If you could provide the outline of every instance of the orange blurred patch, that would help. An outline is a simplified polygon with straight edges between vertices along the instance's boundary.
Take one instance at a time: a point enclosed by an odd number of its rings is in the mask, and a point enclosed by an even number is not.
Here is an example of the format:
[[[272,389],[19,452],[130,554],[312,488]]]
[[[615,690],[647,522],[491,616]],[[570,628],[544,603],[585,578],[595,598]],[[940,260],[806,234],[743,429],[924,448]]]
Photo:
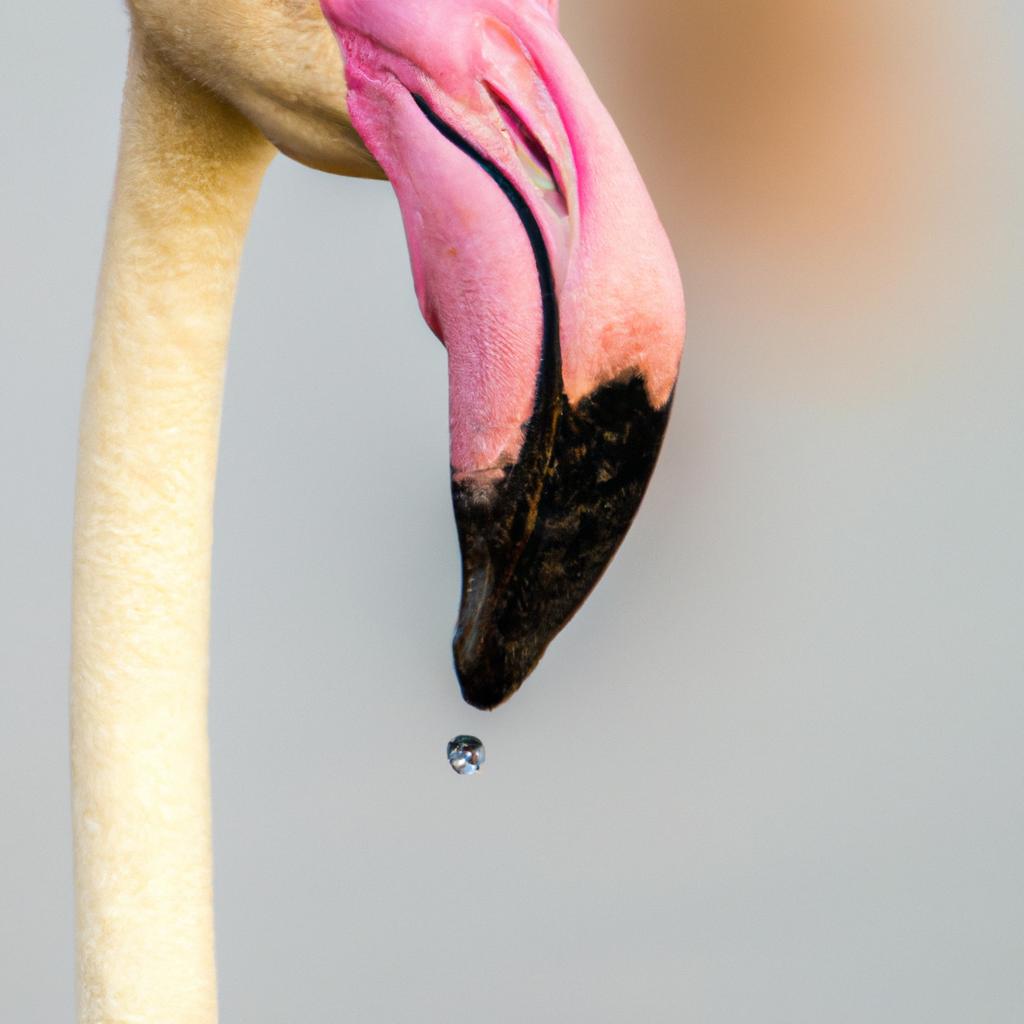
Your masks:
[[[869,242],[877,229],[890,234],[913,215],[912,171],[930,150],[936,125],[914,119],[913,102],[919,95],[914,57],[932,34],[906,15],[872,4],[825,4],[813,0],[636,0],[628,5],[596,2],[585,14],[592,35],[599,26],[614,43],[615,69],[608,74],[608,52],[593,78],[611,77],[610,104],[621,108],[639,159],[662,203],[682,211],[699,211],[720,230],[809,245],[819,253],[853,241]],[[934,26],[933,11],[924,19]]]
[[[817,0],[634,0],[629,4],[595,0],[587,5],[563,3],[563,25],[630,144],[674,240],[691,300],[709,290],[803,326],[783,332],[789,345],[815,346],[845,372],[870,369],[871,342],[858,322],[873,308],[881,317],[927,260],[929,231],[955,173],[953,130],[949,116],[948,51],[957,47],[949,21],[934,5],[848,4],[825,4]],[[874,360],[892,358],[891,345]],[[808,328],[818,318],[824,329]]]

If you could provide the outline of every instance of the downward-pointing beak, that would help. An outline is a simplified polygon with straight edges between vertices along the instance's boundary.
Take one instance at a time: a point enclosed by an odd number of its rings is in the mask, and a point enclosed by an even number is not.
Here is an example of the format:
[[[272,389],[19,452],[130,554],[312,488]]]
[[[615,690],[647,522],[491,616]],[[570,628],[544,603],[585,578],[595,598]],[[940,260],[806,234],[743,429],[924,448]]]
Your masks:
[[[453,495],[463,560],[463,593],[454,643],[455,664],[466,701],[480,708],[493,708],[514,693],[599,579],[634,517],[654,466],[667,421],[684,339],[683,293],[669,243],[625,145],[555,26],[551,7],[540,0],[435,0],[398,5],[386,0],[323,0],[345,57],[351,121],[392,181],[402,207],[420,309],[449,352]]]

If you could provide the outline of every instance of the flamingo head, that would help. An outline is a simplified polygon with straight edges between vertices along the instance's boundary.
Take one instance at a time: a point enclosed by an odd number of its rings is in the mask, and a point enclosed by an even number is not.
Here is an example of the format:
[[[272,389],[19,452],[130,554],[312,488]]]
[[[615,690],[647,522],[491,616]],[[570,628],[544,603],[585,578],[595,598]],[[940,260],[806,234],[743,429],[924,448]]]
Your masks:
[[[626,146],[557,28],[557,0],[321,0],[344,57],[351,122],[396,189],[404,220],[416,290],[424,319],[446,346],[449,362],[452,489],[463,563],[463,592],[454,642],[455,667],[467,702],[492,709],[513,694],[601,576],[634,517],[657,458],[671,403],[684,337],[684,297],[669,242]]]

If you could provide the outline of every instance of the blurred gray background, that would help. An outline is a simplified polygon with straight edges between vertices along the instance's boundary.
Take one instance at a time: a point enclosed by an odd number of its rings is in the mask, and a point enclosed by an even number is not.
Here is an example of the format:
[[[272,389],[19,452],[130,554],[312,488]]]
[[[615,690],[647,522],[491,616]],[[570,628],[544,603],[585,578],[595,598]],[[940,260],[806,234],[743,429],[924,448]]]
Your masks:
[[[458,590],[458,556],[448,497],[445,359],[416,311],[397,206],[386,184],[328,178],[279,158],[269,173],[244,263],[229,374],[217,511],[211,716],[222,1019],[253,1024],[343,1020],[722,1024],[1017,1024],[1024,1019],[1024,720],[1022,385],[1024,14],[1012,4],[563,0],[565,30],[632,146],[675,242],[689,298],[689,342],[665,456],[638,522],[604,582],[512,705],[488,716],[460,703],[448,656]],[[67,709],[70,538],[77,413],[115,151],[128,19],[110,3],[5,4],[0,11],[0,333],[0,760],[0,1021],[70,1021],[74,1010]],[[481,734],[490,758],[480,777],[459,780],[443,760],[446,739],[463,730]]]

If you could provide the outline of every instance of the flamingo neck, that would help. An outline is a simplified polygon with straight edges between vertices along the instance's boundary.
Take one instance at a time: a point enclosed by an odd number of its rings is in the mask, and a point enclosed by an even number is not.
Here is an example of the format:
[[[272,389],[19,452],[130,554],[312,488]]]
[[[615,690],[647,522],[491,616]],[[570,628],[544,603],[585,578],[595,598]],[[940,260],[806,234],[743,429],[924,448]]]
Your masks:
[[[136,29],[129,61],[117,175],[82,413],[75,526],[71,700],[71,750],[75,867],[79,1022],[141,1020],[180,1024],[213,1024],[218,1015],[214,958],[209,758],[207,729],[209,598],[213,495],[226,349],[241,252],[252,208],[272,149],[246,121],[163,62]]]

